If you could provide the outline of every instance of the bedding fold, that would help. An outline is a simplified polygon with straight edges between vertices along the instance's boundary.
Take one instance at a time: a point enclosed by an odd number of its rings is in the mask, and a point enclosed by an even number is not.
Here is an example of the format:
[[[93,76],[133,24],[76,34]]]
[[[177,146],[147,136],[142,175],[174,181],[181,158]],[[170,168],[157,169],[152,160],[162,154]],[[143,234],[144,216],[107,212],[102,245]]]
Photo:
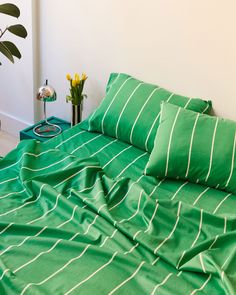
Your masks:
[[[139,183],[127,177],[109,177],[97,157],[79,157],[34,141],[27,141],[0,161],[0,294],[152,294],[160,292],[162,294],[193,294],[202,287],[202,294],[235,294],[236,278],[234,267],[236,260],[235,246],[236,228],[236,215],[215,215],[179,200],[163,199],[158,195],[154,197]]]

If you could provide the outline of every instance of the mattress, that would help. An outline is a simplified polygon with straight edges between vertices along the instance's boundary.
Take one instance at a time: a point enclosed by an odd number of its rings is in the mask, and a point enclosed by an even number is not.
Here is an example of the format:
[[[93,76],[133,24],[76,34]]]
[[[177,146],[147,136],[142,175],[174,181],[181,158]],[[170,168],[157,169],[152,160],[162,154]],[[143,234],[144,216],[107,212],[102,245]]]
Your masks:
[[[150,154],[123,142],[99,133],[84,131],[83,123],[42,144],[32,140],[21,142],[17,148],[0,161],[0,294],[196,294],[236,294],[236,279],[234,267],[236,262],[235,243],[236,214],[235,209],[236,200],[234,195],[208,187],[178,180],[162,179],[144,175],[143,172]]]

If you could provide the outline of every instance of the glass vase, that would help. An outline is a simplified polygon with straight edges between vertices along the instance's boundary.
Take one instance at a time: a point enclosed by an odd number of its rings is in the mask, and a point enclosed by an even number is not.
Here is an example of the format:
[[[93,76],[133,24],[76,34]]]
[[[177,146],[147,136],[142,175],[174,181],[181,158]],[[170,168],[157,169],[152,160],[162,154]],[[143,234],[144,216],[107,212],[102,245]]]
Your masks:
[[[81,122],[82,114],[82,103],[77,105],[72,104],[72,113],[71,122],[71,126],[73,126]]]

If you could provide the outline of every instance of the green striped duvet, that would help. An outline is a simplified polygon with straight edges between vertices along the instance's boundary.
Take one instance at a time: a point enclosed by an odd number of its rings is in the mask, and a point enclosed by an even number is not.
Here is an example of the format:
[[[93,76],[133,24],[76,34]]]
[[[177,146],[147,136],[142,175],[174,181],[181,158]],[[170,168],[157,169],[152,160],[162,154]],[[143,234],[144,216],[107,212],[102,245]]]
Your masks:
[[[125,143],[98,133],[87,132],[76,126],[48,142],[41,144],[34,141],[21,142],[19,146],[0,162],[0,294],[232,294],[236,294],[235,249],[236,229],[235,196],[208,187],[175,180],[160,180],[142,174],[150,154]]]

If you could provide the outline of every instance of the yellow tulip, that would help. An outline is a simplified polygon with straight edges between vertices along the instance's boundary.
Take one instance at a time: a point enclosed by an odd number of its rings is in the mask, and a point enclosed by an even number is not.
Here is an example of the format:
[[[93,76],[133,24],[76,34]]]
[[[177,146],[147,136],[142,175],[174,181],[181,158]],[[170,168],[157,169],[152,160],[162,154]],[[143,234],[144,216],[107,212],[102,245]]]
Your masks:
[[[77,83],[75,79],[73,79],[72,82],[72,86],[75,87],[76,87]]]
[[[82,80],[86,80],[88,78],[85,73],[82,73]]]
[[[66,78],[69,82],[71,79],[71,78],[70,74],[68,74],[67,73]]]
[[[80,82],[80,77],[78,73],[75,73],[75,80],[77,84],[78,86]]]

